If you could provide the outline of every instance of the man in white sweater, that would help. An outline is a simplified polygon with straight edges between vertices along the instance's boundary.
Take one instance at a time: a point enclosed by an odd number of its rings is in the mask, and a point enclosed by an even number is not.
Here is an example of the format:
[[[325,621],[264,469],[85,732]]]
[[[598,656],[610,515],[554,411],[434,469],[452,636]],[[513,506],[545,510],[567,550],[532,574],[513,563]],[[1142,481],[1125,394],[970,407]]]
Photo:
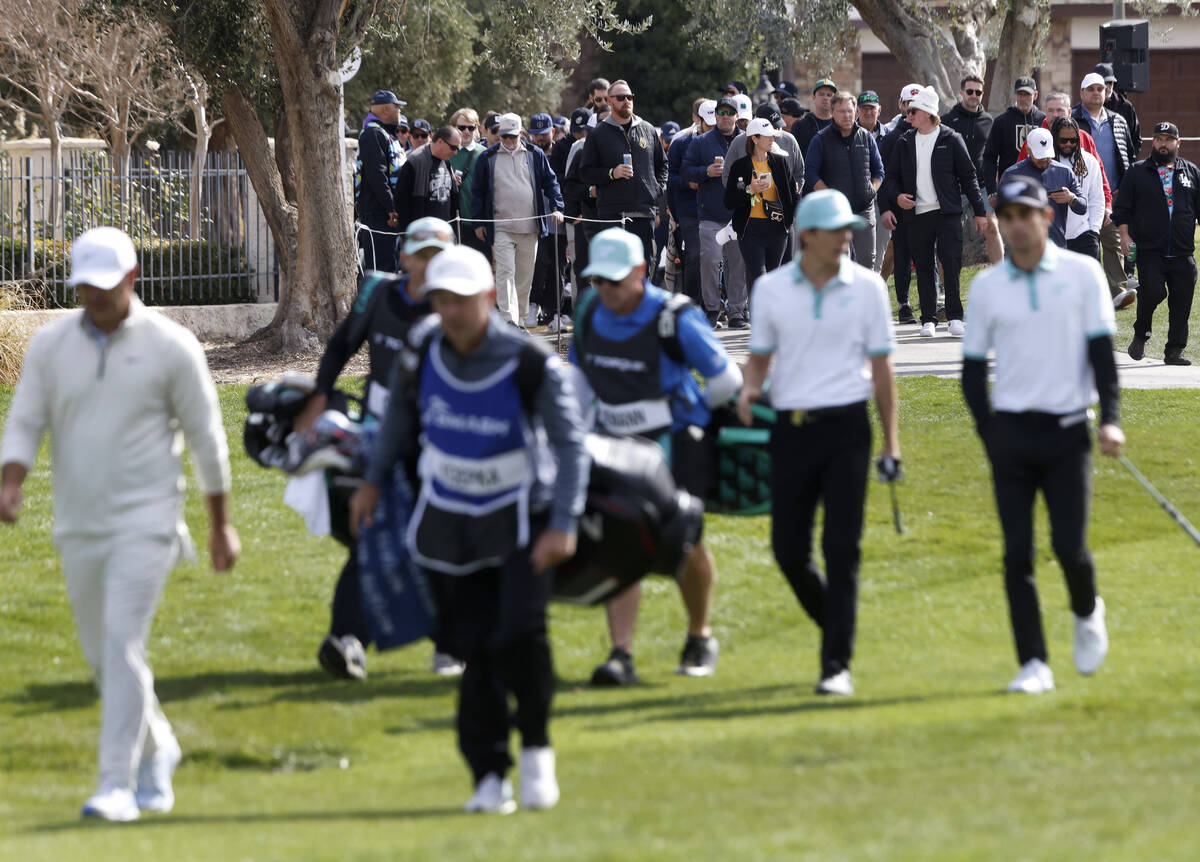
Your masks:
[[[102,227],[85,232],[72,244],[70,285],[77,287],[83,308],[41,329],[30,343],[10,409],[0,452],[0,522],[16,523],[21,509],[23,481],[35,462],[43,433],[49,429],[54,493],[54,543],[59,552],[81,643],[101,694],[98,791],[84,804],[82,815],[118,821],[136,820],[140,810],[169,811],[174,803],[172,778],[181,750],[154,694],[152,673],[146,661],[146,644],[154,613],[170,569],[192,548],[183,519],[182,434],[187,441],[212,525],[209,546],[215,570],[231,569],[241,547],[228,513],[230,478],[227,446],[216,395],[200,345],[190,332],[143,305],[133,293],[138,261],[130,238],[116,228]]]

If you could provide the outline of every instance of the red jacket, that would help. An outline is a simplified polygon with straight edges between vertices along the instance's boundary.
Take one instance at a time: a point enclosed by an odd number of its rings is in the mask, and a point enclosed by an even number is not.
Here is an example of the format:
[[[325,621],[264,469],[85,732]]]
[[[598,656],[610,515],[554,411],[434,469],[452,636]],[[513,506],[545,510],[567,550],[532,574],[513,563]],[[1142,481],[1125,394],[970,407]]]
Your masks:
[[[1113,202],[1110,186],[1092,136],[1086,130],[1078,129],[1082,148],[1093,155],[1100,166],[1106,210],[1111,211]],[[1018,161],[1025,159],[1029,156],[1027,143],[1023,143],[1022,148],[1018,156]],[[1042,127],[1048,129],[1052,120],[1048,117],[1042,122]]]

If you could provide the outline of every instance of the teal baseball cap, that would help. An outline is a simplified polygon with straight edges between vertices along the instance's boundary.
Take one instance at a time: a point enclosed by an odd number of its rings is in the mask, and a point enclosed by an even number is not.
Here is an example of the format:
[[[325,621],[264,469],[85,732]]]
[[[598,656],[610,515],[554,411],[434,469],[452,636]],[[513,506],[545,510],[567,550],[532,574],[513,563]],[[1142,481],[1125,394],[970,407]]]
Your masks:
[[[835,189],[821,189],[805,196],[797,208],[795,217],[794,230],[801,231],[811,229],[832,230],[867,227],[868,221],[854,214],[846,195]]]
[[[433,217],[423,217],[410,223],[405,233],[405,241],[401,251],[405,254],[410,255],[426,248],[434,248],[445,249],[454,244],[454,234],[453,229],[449,223],[441,219]]]
[[[623,229],[614,227],[602,231],[591,240],[589,247],[589,263],[582,273],[583,277],[598,276],[610,281],[619,281],[623,279],[638,266],[644,263],[644,251],[641,239]]]

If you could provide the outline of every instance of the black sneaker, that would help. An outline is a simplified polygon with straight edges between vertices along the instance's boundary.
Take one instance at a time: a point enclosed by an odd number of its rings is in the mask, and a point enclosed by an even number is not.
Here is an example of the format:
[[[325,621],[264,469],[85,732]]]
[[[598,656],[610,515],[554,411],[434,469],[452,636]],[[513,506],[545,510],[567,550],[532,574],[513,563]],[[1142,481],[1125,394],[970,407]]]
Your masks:
[[[360,681],[365,680],[367,674],[364,648],[359,640],[353,635],[335,636],[331,634],[322,641],[317,656],[319,663],[333,678]]]
[[[1131,359],[1136,361],[1144,358],[1144,349],[1148,338],[1146,338],[1135,335],[1129,345],[1127,352]]]
[[[1192,364],[1190,360],[1182,355],[1182,352],[1172,352],[1167,354],[1164,359],[1165,364],[1177,366],[1189,366]]]
[[[713,330],[718,330],[722,328],[722,325],[719,321],[719,312],[706,312],[706,317],[709,324]]]
[[[710,637],[688,635],[681,656],[678,674],[693,677],[705,677],[713,675],[719,658],[719,644],[716,638]]]
[[[733,330],[740,330],[749,329],[749,322],[743,318],[733,318],[729,320],[728,329]]]
[[[907,304],[899,306],[898,313],[898,324],[915,324],[918,322],[913,313],[911,306]]]
[[[595,669],[590,681],[591,686],[606,687],[627,686],[636,684],[640,681],[634,668],[632,655],[623,649],[614,647],[606,661]]]

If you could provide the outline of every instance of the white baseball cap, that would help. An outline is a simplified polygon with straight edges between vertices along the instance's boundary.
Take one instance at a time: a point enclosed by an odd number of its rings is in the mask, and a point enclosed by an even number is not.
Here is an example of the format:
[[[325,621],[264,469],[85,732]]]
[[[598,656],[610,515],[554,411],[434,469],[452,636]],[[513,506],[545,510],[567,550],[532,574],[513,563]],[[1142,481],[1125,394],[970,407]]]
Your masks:
[[[498,119],[498,134],[503,136],[517,134],[522,130],[522,121],[519,115],[515,113],[504,113]]]
[[[1026,140],[1031,157],[1039,159],[1054,157],[1054,149],[1052,137],[1050,131],[1044,128],[1036,128],[1029,131]]]
[[[466,297],[485,293],[494,286],[494,278],[491,266],[481,253],[467,246],[453,245],[438,253],[428,264],[426,270],[426,280],[422,287],[422,296],[440,289]]]
[[[1105,81],[1103,76],[1095,72],[1091,72],[1083,77],[1080,87],[1081,91],[1088,89],[1091,86],[1095,84],[1100,84],[1101,86],[1105,86]]]
[[[902,89],[900,95],[900,102],[909,102],[924,88],[921,84],[911,83],[905,85]]]
[[[737,105],[738,113],[737,120],[751,120],[754,116],[752,99],[747,95],[740,93],[732,97]]]
[[[710,126],[716,125],[716,117],[715,113],[717,104],[716,100],[709,99],[704,101],[699,107],[698,114],[703,122]]]
[[[910,108],[916,108],[927,112],[935,116],[939,114],[940,109],[938,96],[935,90],[931,87],[925,87],[910,99],[908,104]]]
[[[765,118],[754,118],[749,123],[745,131],[746,136],[761,135],[775,137],[780,133],[769,120]]]
[[[83,233],[72,243],[70,251],[71,271],[67,284],[72,287],[82,284],[105,290],[112,290],[133,270],[138,266],[138,258],[131,239],[127,234],[117,228],[104,226],[91,229]]]

